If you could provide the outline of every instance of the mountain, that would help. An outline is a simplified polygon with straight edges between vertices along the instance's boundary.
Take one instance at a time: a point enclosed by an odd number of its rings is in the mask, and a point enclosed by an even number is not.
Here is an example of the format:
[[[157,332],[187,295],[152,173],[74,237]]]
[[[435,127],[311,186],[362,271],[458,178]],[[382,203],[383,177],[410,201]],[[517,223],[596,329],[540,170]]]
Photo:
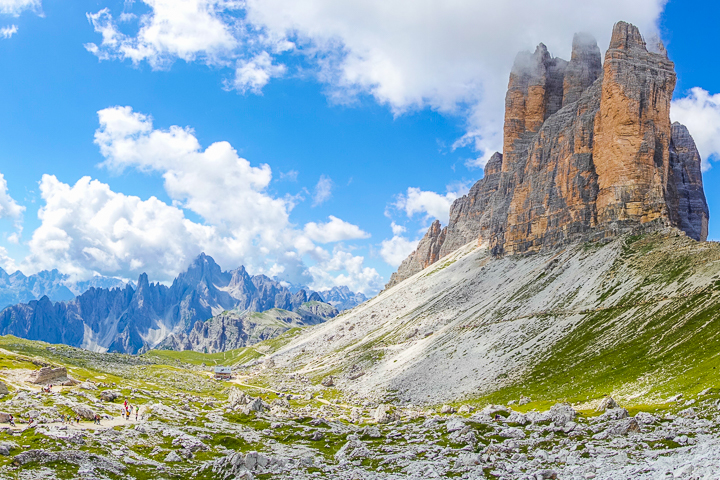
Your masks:
[[[696,240],[706,240],[709,214],[703,190],[699,153],[691,136],[683,125],[669,121],[670,104],[676,81],[674,66],[662,44],[647,45],[637,28],[621,21],[614,28],[603,65],[595,39],[587,35],[575,35],[570,62],[552,57],[541,43],[534,52],[518,54],[511,72],[505,105],[503,153],[495,153],[486,165],[483,178],[452,204],[448,225],[442,228],[439,222],[433,223],[415,251],[403,262],[386,287],[394,286],[470,242],[486,246],[497,256],[549,251],[570,243],[591,240],[606,241],[638,228],[650,231],[670,226],[677,228]]]
[[[318,292],[324,301],[334,306],[340,311],[351,309],[360,304],[368,300],[368,299],[364,294],[352,292],[347,286],[342,286],[338,287],[334,287],[331,289]]]
[[[156,349],[167,349],[180,351],[191,350],[206,353],[212,353],[223,352],[255,344],[264,340],[274,338],[293,328],[315,325],[334,317],[338,314],[338,310],[330,304],[317,301],[308,301],[299,306],[295,311],[291,311],[275,308],[261,312],[241,311],[226,311],[205,321],[197,321],[190,331],[170,335],[158,345]]]
[[[625,404],[666,406],[684,395],[693,396],[686,409],[701,391],[709,392],[720,366],[720,243],[705,241],[709,214],[703,190],[699,155],[687,128],[669,121],[669,107],[676,76],[661,44],[648,48],[636,27],[623,22],[615,25],[602,70],[598,69],[599,53],[594,41],[584,34],[575,37],[571,62],[551,58],[542,44],[533,54],[520,54],[511,73],[507,95],[504,152],[495,154],[486,167],[484,178],[452,205],[447,228],[435,222],[412,255],[402,264],[383,293],[334,320],[307,329],[272,354],[275,371],[259,372],[259,382],[268,385],[307,371],[314,383],[332,375],[332,384],[349,399],[412,405],[471,401],[478,405],[514,402],[526,397],[549,406],[553,402],[571,402],[580,410],[594,410],[608,394]]]
[[[295,312],[308,302],[323,302],[318,293],[301,290],[294,294],[277,282],[263,275],[250,276],[243,267],[229,272],[223,271],[211,257],[201,253],[185,271],[180,274],[169,287],[158,283],[150,283],[146,274],[140,275],[135,289],[129,285],[119,288],[91,288],[74,299],[53,303],[48,296],[9,307],[0,312],[0,334],[11,334],[24,338],[83,347],[91,350],[134,353],[152,348],[173,333],[189,332],[198,321],[204,321],[226,310],[260,312],[276,308]]]
[[[37,300],[44,296],[54,301],[62,301],[69,300],[93,287],[111,288],[122,287],[126,284],[121,280],[108,277],[96,276],[89,280],[77,282],[71,281],[69,276],[61,273],[56,269],[50,271],[45,270],[26,277],[20,270],[10,275],[0,267],[0,308],[20,303],[26,303],[32,300]]]

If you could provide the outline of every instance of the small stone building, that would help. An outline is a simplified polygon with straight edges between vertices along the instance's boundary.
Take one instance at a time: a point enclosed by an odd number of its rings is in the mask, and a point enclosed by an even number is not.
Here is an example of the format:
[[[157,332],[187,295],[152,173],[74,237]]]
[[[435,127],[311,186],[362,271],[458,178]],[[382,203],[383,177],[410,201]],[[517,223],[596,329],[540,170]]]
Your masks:
[[[232,378],[231,367],[223,366],[216,366],[214,369],[214,375],[215,379],[222,380],[228,380]]]

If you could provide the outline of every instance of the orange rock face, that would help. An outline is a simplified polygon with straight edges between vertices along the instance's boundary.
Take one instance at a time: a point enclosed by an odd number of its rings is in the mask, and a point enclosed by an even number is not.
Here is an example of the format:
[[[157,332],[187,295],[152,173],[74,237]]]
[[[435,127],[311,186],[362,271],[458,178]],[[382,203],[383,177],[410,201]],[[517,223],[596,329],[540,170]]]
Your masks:
[[[615,28],[602,66],[599,48],[589,35],[577,34],[573,40],[573,52],[570,62],[551,57],[542,43],[533,54],[526,52],[518,55],[511,73],[506,98],[503,154],[496,153],[486,166],[485,177],[474,185],[467,195],[456,200],[451,207],[448,226],[441,230],[439,222],[434,223],[417,249],[392,277],[388,288],[471,241],[488,245],[496,255],[518,254],[556,248],[570,242],[607,239],[639,228],[645,230],[673,227],[700,241],[706,240],[709,214],[703,190],[700,157],[691,136],[684,126],[670,123],[669,110],[676,79],[674,67],[661,44],[649,49],[637,28],[620,21]]]
[[[676,81],[674,66],[664,53],[648,53],[645,43],[636,27],[625,23],[616,25],[605,59],[600,109],[595,124],[594,162],[598,176],[599,191],[597,201],[598,221],[602,224],[618,221],[645,222],[670,217],[665,199],[669,175],[670,145],[671,139],[670,104]]]

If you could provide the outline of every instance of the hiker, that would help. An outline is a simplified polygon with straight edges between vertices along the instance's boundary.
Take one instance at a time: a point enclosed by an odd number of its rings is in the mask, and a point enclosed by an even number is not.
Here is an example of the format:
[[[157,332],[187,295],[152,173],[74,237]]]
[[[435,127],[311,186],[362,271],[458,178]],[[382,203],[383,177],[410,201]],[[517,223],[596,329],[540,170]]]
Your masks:
[[[9,416],[9,420],[10,426],[11,424],[14,428],[16,426],[14,420],[14,418],[12,414],[10,414]]]
[[[139,408],[137,408],[135,412],[135,420],[138,421],[138,414]]]

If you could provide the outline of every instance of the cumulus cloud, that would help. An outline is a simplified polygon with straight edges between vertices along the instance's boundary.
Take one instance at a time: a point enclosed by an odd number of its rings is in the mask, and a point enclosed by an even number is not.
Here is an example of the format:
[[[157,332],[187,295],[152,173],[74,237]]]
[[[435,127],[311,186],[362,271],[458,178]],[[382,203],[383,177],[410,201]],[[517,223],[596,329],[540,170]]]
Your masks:
[[[486,0],[469,0],[450,2],[435,0],[425,2],[369,0],[363,2],[330,0],[248,0],[244,2],[228,0],[144,0],[152,11],[141,17],[136,35],[122,34],[107,10],[88,15],[103,43],[88,45],[88,49],[102,58],[128,58],[135,62],[146,60],[153,65],[162,65],[172,58],[197,59],[235,67],[234,81],[228,83],[242,91],[257,91],[274,76],[284,73],[286,68],[278,59],[285,50],[294,49],[306,61],[297,68],[316,72],[316,78],[325,83],[332,98],[343,100],[358,94],[368,94],[397,114],[425,107],[462,117],[466,123],[466,133],[454,146],[472,145],[479,153],[469,164],[482,167],[493,151],[501,147],[504,95],[510,68],[517,51],[533,49],[540,42],[544,42],[553,54],[569,58],[573,33],[583,31],[596,35],[602,50],[608,45],[612,24],[620,19],[636,23],[647,37],[656,33],[656,22],[667,0],[509,0],[501,2]],[[187,19],[196,17],[200,19],[195,26]]]
[[[384,261],[396,269],[402,262],[406,258],[416,249],[419,239],[411,240],[399,234],[395,234],[391,239],[382,240],[381,245],[380,254]]]
[[[413,187],[408,187],[406,194],[400,194],[395,202],[395,206],[405,212],[408,217],[412,217],[416,214],[423,214],[428,218],[436,218],[446,225],[448,221],[450,206],[461,194],[456,191],[450,191],[443,195],[432,191],[424,191],[419,188]]]
[[[39,11],[41,4],[40,0],[0,0],[0,14],[5,14],[17,16],[22,12],[26,10],[30,10]]]
[[[229,14],[238,10],[240,2],[221,0],[145,0],[151,11],[138,18],[139,30],[134,36],[121,32],[109,9],[105,8],[94,14],[88,12],[87,17],[96,32],[102,34],[102,41],[99,45],[92,43],[85,45],[86,49],[101,59],[128,59],[136,64],[146,60],[153,68],[164,68],[177,58],[187,61],[199,59],[210,64],[224,63],[238,45],[233,18]],[[125,16],[121,19],[125,22],[133,20],[132,16]]]
[[[31,271],[56,267],[71,275],[86,278],[95,273],[130,278],[146,271],[154,280],[170,281],[200,252],[205,251],[228,269],[243,264],[252,272],[277,275],[294,283],[308,284],[314,282],[338,285],[362,285],[369,294],[378,274],[374,269],[363,266],[363,257],[330,252],[317,245],[369,238],[368,234],[359,227],[332,216],[324,223],[309,222],[301,230],[288,221],[293,201],[273,196],[267,189],[273,177],[269,165],[254,165],[239,156],[228,142],[216,142],[203,150],[191,128],[175,126],[165,129],[154,128],[152,118],[127,107],[112,107],[100,111],[95,141],[105,159],[102,165],[119,173],[128,168],[162,174],[165,189],[172,201],[170,205],[154,197],[143,199],[114,191],[106,184],[85,176],[74,185],[65,184],[52,175],[44,175],[40,183],[41,198],[45,203],[38,213],[41,223],[29,242],[30,254],[24,261],[24,268]],[[4,201],[15,216],[21,213],[15,203]],[[200,219],[188,219],[187,212],[195,213]],[[315,265],[308,269],[305,256]],[[0,193],[6,190],[1,176]]]
[[[312,206],[318,206],[328,200],[332,195],[333,182],[330,177],[323,175],[322,174],[319,180],[315,187],[313,197],[313,201]]]
[[[357,226],[342,220],[334,216],[329,216],[330,221],[326,223],[319,223],[311,222],[306,224],[304,228],[305,235],[311,240],[318,243],[326,243],[369,238],[370,234],[364,231]]]
[[[18,32],[18,29],[17,25],[10,25],[12,26],[4,27],[0,28],[0,38],[7,39],[11,37],[16,33]]]
[[[7,181],[5,180],[4,175],[0,172],[0,218],[9,218],[16,219],[21,218],[25,208],[17,203],[9,194],[8,191]]]
[[[23,212],[25,211],[25,207],[20,205],[12,198],[8,192],[8,186],[3,174],[0,172],[0,219],[5,218],[13,220],[16,230],[8,239],[15,244],[19,239],[19,235],[22,231]]]
[[[313,277],[313,281],[309,286],[315,290],[325,290],[337,286],[347,285],[351,290],[367,294],[374,294],[383,287],[383,279],[374,268],[364,267],[364,257],[355,255],[339,248],[335,248],[331,257],[324,261],[310,267],[309,270]]]
[[[168,205],[154,197],[144,201],[137,197],[113,192],[107,184],[84,177],[72,186],[59,181],[54,175],[43,175],[40,185],[40,194],[45,203],[38,213],[41,224],[34,232],[29,243],[31,254],[25,261],[33,270],[57,268],[67,274],[84,277],[93,272],[131,277],[145,271],[155,279],[167,280],[176,274],[180,266],[184,266],[205,247],[210,247],[216,233],[212,227],[196,224],[187,219],[179,208]]]
[[[702,159],[702,168],[704,172],[711,168],[710,160],[720,160],[720,93],[712,95],[702,88],[696,87],[690,90],[687,96],[673,101],[671,108],[671,117],[673,121],[678,121],[687,127],[695,141]]]
[[[262,88],[267,84],[272,77],[278,77],[283,75],[286,70],[286,66],[282,64],[274,64],[270,55],[266,52],[262,52],[249,60],[240,60],[236,69],[234,80],[230,86],[236,90],[243,93],[250,91],[257,94],[261,92]]]
[[[106,160],[104,164],[111,169],[120,170],[129,167],[162,173],[165,183],[165,188],[171,198],[186,208],[200,215],[208,222],[218,227],[223,234],[233,231],[238,242],[249,245],[256,237],[261,239],[265,245],[276,245],[282,241],[282,232],[289,226],[288,213],[290,206],[285,199],[274,198],[266,192],[272,177],[271,168],[267,165],[252,166],[249,161],[240,157],[228,142],[216,142],[203,151],[192,129],[173,126],[165,130],[153,128],[151,117],[134,111],[129,107],[111,107],[98,112],[100,125],[95,135],[95,141]]]

